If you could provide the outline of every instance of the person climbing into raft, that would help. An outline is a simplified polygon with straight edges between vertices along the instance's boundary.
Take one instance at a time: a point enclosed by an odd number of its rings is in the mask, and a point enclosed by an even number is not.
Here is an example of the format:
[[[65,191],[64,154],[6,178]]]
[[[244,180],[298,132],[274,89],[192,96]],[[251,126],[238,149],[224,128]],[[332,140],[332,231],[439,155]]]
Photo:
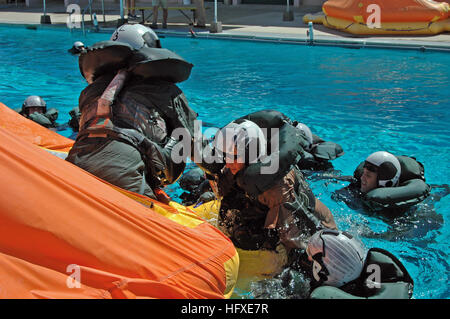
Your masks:
[[[300,158],[297,163],[297,167],[301,170],[304,175],[310,175],[314,172],[325,170],[330,170],[333,166],[330,161],[342,156],[344,152],[341,146],[336,143],[325,141],[311,132],[310,128],[305,124],[294,121],[284,114],[276,110],[267,109],[248,114],[245,118],[249,120],[254,120],[261,123],[262,127],[267,127],[270,119],[277,118],[287,122],[297,128],[300,133],[297,140],[302,149],[300,150],[301,154]],[[200,204],[214,199],[210,192],[210,188],[205,185],[206,178],[199,168],[194,168],[186,174],[182,176],[179,183],[181,188],[186,191],[182,195],[183,204],[190,205],[197,203]]]
[[[298,141],[302,148],[302,155],[297,165],[303,172],[306,170],[312,170],[316,171],[327,170],[333,167],[330,161],[331,161],[345,154],[340,144],[324,140],[318,136],[312,133],[311,129],[307,125],[289,117],[283,113],[272,109],[267,109],[248,114],[245,118],[251,121],[254,119],[262,121],[262,125],[265,126],[266,122],[273,117],[282,119],[298,129],[301,133],[301,139]]]
[[[29,119],[47,128],[55,128],[59,125],[56,122],[59,113],[56,108],[52,108],[48,109],[45,101],[42,97],[34,95],[27,97],[23,103],[21,108],[17,110],[20,114]]]
[[[194,121],[198,115],[189,107],[185,94],[174,84],[188,79],[193,65],[187,62],[173,52],[162,48],[159,38],[151,29],[139,24],[125,24],[117,29],[111,37],[111,41],[104,41],[95,44],[79,57],[80,71],[89,84],[80,94],[79,107],[81,114],[78,136],[66,160],[111,183],[122,188],[155,198],[154,190],[177,181],[184,169],[186,162],[176,163],[172,160],[171,151],[178,141],[170,136],[176,128],[186,129],[193,137]]]
[[[221,201],[219,216],[219,228],[232,240],[236,247],[249,250],[274,249],[281,242],[287,251],[306,248],[308,238],[319,228],[337,229],[337,227],[331,212],[320,200],[315,197],[296,164],[303,149],[299,140],[302,133],[280,116],[267,117],[267,113],[263,118],[250,120],[244,117],[230,123],[217,132],[213,142],[213,148],[224,160],[224,164],[220,170],[211,171],[205,163],[196,163],[205,170],[211,180],[211,185],[216,195]],[[264,170],[269,162],[277,162],[278,168],[271,171]],[[271,133],[265,136],[262,128]]]

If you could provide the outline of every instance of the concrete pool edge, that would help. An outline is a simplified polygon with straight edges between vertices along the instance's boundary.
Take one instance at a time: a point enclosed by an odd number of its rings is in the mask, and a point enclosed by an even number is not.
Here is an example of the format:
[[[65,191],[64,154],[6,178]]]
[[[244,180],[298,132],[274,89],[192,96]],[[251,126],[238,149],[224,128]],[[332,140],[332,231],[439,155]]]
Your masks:
[[[260,32],[256,33],[236,33],[232,32],[212,33],[208,31],[195,32],[195,38],[202,39],[219,39],[224,40],[247,41],[302,45],[319,46],[332,46],[352,48],[400,49],[407,50],[450,52],[450,43],[434,41],[425,41],[382,38],[384,39],[374,38],[354,38],[356,39],[321,36],[316,37],[311,44],[307,36],[275,36],[269,33],[265,34]],[[36,29],[68,30],[65,25],[48,25],[13,22],[10,23],[0,22],[0,27],[10,27]],[[159,30],[155,30],[160,37],[168,36],[181,37],[194,37],[187,31]],[[97,33],[112,34],[115,28],[101,28]],[[84,36],[81,30],[66,31],[72,33],[79,33]],[[85,33],[94,33],[88,29]]]

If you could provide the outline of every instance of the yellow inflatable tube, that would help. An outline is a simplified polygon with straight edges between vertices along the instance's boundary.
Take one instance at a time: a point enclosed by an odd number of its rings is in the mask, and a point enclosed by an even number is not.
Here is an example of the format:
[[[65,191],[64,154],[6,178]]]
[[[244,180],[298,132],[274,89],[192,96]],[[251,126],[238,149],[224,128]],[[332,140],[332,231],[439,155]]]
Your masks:
[[[245,250],[237,248],[237,251],[239,255],[239,268],[238,279],[236,284],[236,288],[242,291],[249,291],[251,282],[255,282],[261,280],[273,277],[281,272],[286,267],[287,261],[287,254],[283,245],[279,245],[275,251],[269,250]],[[218,214],[220,207],[220,201],[210,201],[212,202],[205,203],[197,207],[192,206],[188,207],[193,210],[212,225],[218,228]]]

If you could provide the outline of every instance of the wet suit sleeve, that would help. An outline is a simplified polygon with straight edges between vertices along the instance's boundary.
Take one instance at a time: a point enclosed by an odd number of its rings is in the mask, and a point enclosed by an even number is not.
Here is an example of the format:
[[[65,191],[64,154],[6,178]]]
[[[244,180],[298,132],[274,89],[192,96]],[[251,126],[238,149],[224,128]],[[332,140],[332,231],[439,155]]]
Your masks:
[[[300,215],[306,220],[316,225],[316,228],[324,228],[337,229],[332,213],[322,202],[315,197],[309,185],[300,171],[294,170],[295,177],[298,184],[296,193],[294,191],[295,200],[292,202],[283,204],[286,207],[301,213]],[[303,204],[307,209],[302,208]],[[313,229],[311,224],[311,229]]]
[[[298,248],[305,249],[310,235],[316,231],[319,227],[336,228],[332,214],[325,205],[316,199],[306,182],[300,177],[297,178],[295,172],[291,171],[277,184],[273,187],[259,196],[258,200],[269,208],[265,224],[265,228],[278,230],[281,242],[288,248]],[[297,191],[295,190],[296,184],[296,180],[301,179]]]
[[[284,206],[285,203],[292,202],[295,198],[295,193],[294,189],[295,183],[295,176],[290,171],[281,181],[265,192],[258,196],[258,200],[269,208],[264,227],[268,229],[277,229],[282,244],[287,248],[306,248],[304,241],[301,238],[301,231],[297,226],[295,212],[296,211]]]
[[[336,222],[335,224],[334,218],[331,212],[319,199],[315,198],[315,206],[314,211],[315,215],[319,218],[320,221],[322,226],[328,228],[333,229],[337,229]]]

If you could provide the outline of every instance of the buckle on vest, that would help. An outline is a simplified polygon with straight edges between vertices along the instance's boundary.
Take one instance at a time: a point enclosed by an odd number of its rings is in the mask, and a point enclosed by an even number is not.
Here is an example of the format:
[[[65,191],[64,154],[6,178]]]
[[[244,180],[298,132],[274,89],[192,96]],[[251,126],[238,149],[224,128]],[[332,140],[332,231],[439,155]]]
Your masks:
[[[108,118],[99,117],[95,119],[94,120],[88,128],[89,132],[91,130],[101,130],[107,128],[108,124],[110,124],[110,119]],[[88,137],[107,137],[107,134],[105,133],[100,133],[92,132],[88,134]]]

